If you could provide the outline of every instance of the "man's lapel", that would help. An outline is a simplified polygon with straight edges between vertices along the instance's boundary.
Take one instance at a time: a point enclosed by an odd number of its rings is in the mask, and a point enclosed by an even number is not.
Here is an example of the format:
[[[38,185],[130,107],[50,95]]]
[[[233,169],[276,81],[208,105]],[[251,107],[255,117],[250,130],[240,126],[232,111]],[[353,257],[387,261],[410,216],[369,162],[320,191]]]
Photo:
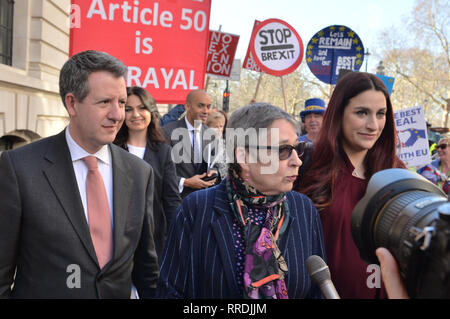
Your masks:
[[[65,137],[65,130],[55,137],[55,142],[50,145],[48,150],[44,156],[49,163],[47,167],[42,170],[52,188],[63,209],[74,228],[84,246],[93,260],[97,263],[97,258],[91,238],[79,191],[68,146]]]
[[[178,127],[186,129],[188,133],[184,136],[190,137],[188,143],[183,144],[185,145],[189,145],[190,149],[189,148],[190,154],[190,158],[191,158],[190,162],[186,163],[183,163],[186,169],[190,171],[191,176],[197,174],[196,166],[194,162],[194,150],[192,145],[192,141],[191,132],[189,132],[186,122],[186,118],[182,118],[182,119],[178,121]],[[182,136],[178,142],[183,142],[183,138]]]
[[[114,245],[114,251],[113,258],[117,257],[118,252],[120,252],[125,248],[123,238],[124,233],[127,220],[128,212],[131,206],[130,206],[132,183],[129,172],[131,169],[128,162],[124,160],[119,151],[119,148],[113,145],[110,145],[113,173],[113,203],[114,225],[113,235]]]

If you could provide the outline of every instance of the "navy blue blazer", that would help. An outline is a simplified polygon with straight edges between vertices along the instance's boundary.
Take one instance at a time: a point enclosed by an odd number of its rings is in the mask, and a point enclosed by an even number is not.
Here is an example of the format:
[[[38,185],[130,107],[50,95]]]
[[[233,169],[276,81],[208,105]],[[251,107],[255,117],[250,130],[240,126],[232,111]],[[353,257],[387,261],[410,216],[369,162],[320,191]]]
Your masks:
[[[161,267],[157,290],[157,297],[162,298],[223,298],[230,299],[242,298],[243,287],[238,287],[236,280],[236,260],[232,226],[234,217],[229,207],[224,180],[215,187],[194,192],[187,197],[178,208],[176,217],[170,227],[164,251],[161,259]],[[325,252],[321,221],[316,209],[310,199],[302,194],[292,191],[287,193],[287,198],[290,210],[290,215],[287,228],[280,241],[279,247],[288,265],[288,273],[286,277],[289,298],[323,298],[319,288],[311,281],[306,269],[305,262],[310,255],[318,255],[325,259]]]

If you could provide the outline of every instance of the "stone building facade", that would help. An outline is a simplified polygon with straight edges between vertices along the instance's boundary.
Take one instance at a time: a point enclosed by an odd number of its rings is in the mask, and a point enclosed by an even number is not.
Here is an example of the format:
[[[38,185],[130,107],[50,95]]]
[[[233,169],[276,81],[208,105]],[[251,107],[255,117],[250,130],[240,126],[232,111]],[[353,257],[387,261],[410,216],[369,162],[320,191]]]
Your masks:
[[[69,118],[60,98],[58,81],[59,71],[68,58],[69,48],[69,22],[70,0],[0,0],[2,4],[0,16],[4,14],[7,7],[13,7],[13,21],[7,21],[12,27],[11,37],[8,44],[11,48],[12,61],[0,60],[0,151],[17,147],[35,140],[58,133],[67,125]],[[1,24],[7,24],[4,17]],[[5,51],[4,43],[1,50]],[[5,32],[0,35],[5,38]]]
[[[70,120],[59,95],[59,71],[69,56],[70,20],[70,0],[0,0],[0,151],[15,148],[38,139],[56,134],[63,130]],[[172,105],[158,104],[158,108],[161,115],[165,114]]]

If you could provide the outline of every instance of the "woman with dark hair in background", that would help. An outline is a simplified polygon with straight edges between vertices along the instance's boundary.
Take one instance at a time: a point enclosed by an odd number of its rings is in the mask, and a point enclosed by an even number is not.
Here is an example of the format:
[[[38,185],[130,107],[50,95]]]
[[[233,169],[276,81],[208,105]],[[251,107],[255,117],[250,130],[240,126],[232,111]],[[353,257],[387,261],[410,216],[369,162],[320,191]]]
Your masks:
[[[171,147],[165,143],[165,138],[160,127],[158,112],[155,100],[146,90],[140,87],[133,86],[127,88],[127,102],[125,108],[125,120],[115,139],[114,143],[118,145],[146,161],[152,166],[155,178],[154,183],[155,188],[153,201],[155,230],[154,234],[154,239],[158,258],[160,258],[167,234],[167,229],[181,201],[178,189],[175,166],[171,158]]]
[[[339,294],[344,298],[382,298],[386,296],[384,289],[369,288],[367,282],[368,277],[367,264],[361,258],[352,237],[350,225],[351,216],[355,206],[365,193],[369,179],[376,172],[390,168],[405,168],[403,164],[396,155],[396,132],[391,101],[388,92],[380,79],[372,74],[360,72],[352,72],[343,76],[338,82],[333,92],[325,113],[321,132],[314,146],[310,167],[299,182],[298,190],[311,198],[319,211],[323,226],[327,258],[333,281]]]

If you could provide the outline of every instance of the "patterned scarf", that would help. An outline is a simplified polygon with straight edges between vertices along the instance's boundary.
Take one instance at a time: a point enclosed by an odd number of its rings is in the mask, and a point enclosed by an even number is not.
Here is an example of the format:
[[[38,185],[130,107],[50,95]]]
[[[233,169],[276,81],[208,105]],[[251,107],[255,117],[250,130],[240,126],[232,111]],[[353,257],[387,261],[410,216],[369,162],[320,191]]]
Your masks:
[[[289,210],[285,195],[284,193],[272,196],[267,196],[261,193],[245,182],[234,172],[228,176],[226,181],[227,193],[230,205],[239,226],[243,229],[245,249],[244,288],[244,297],[251,299],[288,299],[287,289],[284,278],[288,271],[286,263],[277,245],[287,225],[289,214]],[[267,212],[266,218],[263,225],[259,226],[251,222],[249,216],[256,208]]]

